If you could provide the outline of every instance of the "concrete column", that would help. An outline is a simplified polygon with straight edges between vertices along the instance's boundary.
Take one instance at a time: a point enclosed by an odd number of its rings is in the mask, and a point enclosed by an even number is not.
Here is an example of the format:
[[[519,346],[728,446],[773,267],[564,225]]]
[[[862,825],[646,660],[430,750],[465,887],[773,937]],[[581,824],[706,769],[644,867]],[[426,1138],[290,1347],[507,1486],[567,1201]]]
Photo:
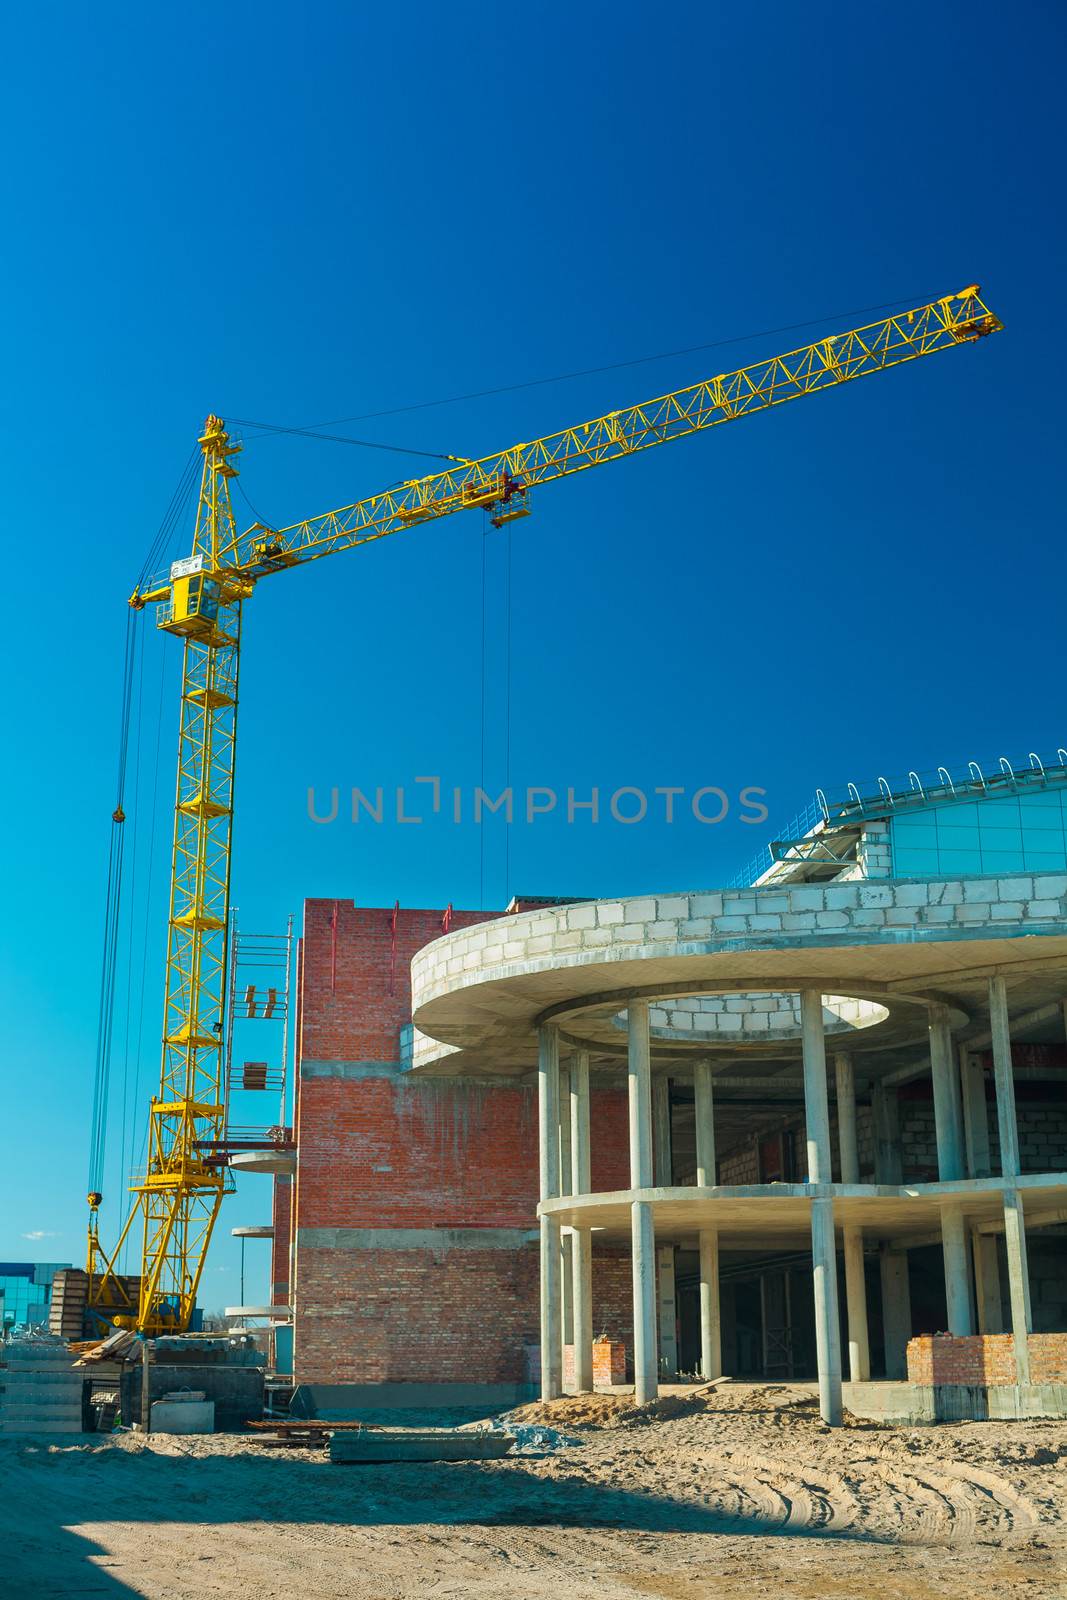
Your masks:
[[[1014,1091],[1009,1020],[1005,978],[997,975],[989,981],[990,1021],[1001,1157],[1001,1173],[1006,1185],[1004,1195],[1005,1239],[1017,1381],[1021,1386],[1030,1382],[1030,1373],[1027,1337],[1032,1325],[1023,1200],[1015,1184],[1021,1169]]]
[[[944,1182],[958,1179],[964,1176],[962,1121],[956,1077],[948,1007],[941,1003],[929,1006],[929,1034],[939,1181]]]
[[[673,1245],[657,1246],[657,1271],[659,1350],[659,1364],[661,1373],[670,1380],[677,1379],[678,1366],[675,1249]]]
[[[815,1184],[831,1182],[831,1165],[822,996],[818,990],[806,989],[801,992],[801,1011],[808,1182]]]
[[[854,1225],[844,1225],[843,1236],[848,1332],[850,1382],[867,1382],[871,1376],[862,1229]],[[840,1163],[840,1179],[843,1184],[859,1184],[859,1169],[853,1061],[849,1053],[835,1053],[834,1058]]]
[[[948,1009],[943,1003],[929,1006],[929,1036],[939,1182],[959,1180],[964,1175],[963,1126]],[[953,1204],[941,1208],[941,1224],[948,1328],[952,1334],[965,1335],[973,1333],[968,1236],[962,1212]]]
[[[941,1224],[945,1277],[948,1332],[961,1336],[973,1334],[974,1330],[971,1303],[968,1238],[962,1211],[957,1205],[946,1205],[941,1208]]]
[[[722,1376],[720,1292],[719,1294],[719,1259],[718,1236],[716,1230],[708,1229],[699,1233],[701,1361],[701,1374],[707,1381]]]
[[[886,1376],[888,1380],[903,1381],[907,1378],[906,1349],[912,1330],[909,1278],[906,1251],[895,1249],[884,1243],[880,1248],[880,1261]]]
[[[1010,1180],[1016,1179],[1021,1171],[1014,1090],[1009,1022],[1006,993],[1006,980],[999,975],[989,980],[990,1023],[1001,1159],[1001,1171],[1004,1178]]]
[[[656,1267],[653,1216],[649,1201],[632,1202],[632,1269],[633,1279],[635,1400],[642,1405],[655,1398],[658,1392],[658,1355],[656,1333]],[[635,1000],[628,1008],[628,1076],[630,1177],[631,1189],[648,1189],[653,1181],[649,1016],[648,1002]]]
[[[542,1215],[540,1219],[540,1300],[541,1391],[543,1400],[556,1399],[562,1392],[561,1285],[560,1276],[560,1228],[555,1218]],[[539,1030],[538,1079],[539,1149],[539,1192],[542,1201],[558,1197],[559,1190],[559,1077],[558,1034],[554,1024],[543,1024]]]
[[[959,1045],[958,1056],[963,1113],[964,1137],[967,1175],[972,1178],[991,1177],[991,1158],[984,1072],[980,1060],[963,1045]]]
[[[591,1392],[593,1388],[592,1341],[592,1258],[590,1229],[577,1226],[572,1235],[572,1281],[574,1376],[577,1393]],[[570,1069],[571,1191],[574,1195],[588,1194],[591,1189],[590,1156],[589,1059],[587,1051],[579,1051],[572,1057]]]
[[[719,1287],[719,1250],[717,1229],[705,1229],[699,1233],[701,1362],[701,1374],[707,1380],[720,1377],[722,1373],[720,1292]],[[698,1187],[714,1187],[716,1183],[716,1164],[712,1062],[702,1059],[694,1065],[696,1151],[696,1182]]]
[[[999,1256],[996,1237],[973,1229],[971,1241],[975,1280],[978,1330],[981,1334],[998,1334],[1005,1332],[1002,1307]]]
[[[574,1323],[573,1349],[574,1353],[574,1380],[576,1393],[593,1392],[592,1262],[591,1235],[589,1228],[582,1227],[574,1229],[572,1260]]]
[[[574,1277],[571,1262],[575,1250],[570,1228],[560,1229],[560,1335],[565,1347],[574,1342]],[[574,1194],[573,1174],[571,1174],[571,1076],[567,1070],[560,1069],[560,1195]]]
[[[846,1052],[834,1053],[834,1059],[840,1164],[840,1182],[847,1184],[859,1183],[859,1169],[854,1074],[852,1056]]]
[[[851,1382],[867,1382],[870,1377],[870,1359],[862,1228],[846,1225],[843,1230],[844,1257],[849,1354],[849,1373]]]
[[[560,1070],[560,1114],[559,1133],[560,1155],[560,1194],[566,1196],[572,1194],[572,1141],[570,1107],[570,1070]],[[570,1228],[561,1229],[561,1337],[563,1346],[573,1345],[574,1332],[573,1313],[573,1238]]]
[[[829,1425],[841,1424],[841,1362],[833,1204],[831,1197],[813,1199],[811,1215],[815,1325],[821,1418]],[[800,991],[808,1180],[813,1186],[831,1182],[831,1166],[822,995],[816,988]]]
[[[840,1329],[838,1305],[836,1255],[832,1199],[814,1198],[811,1217],[815,1322],[820,1412],[824,1422],[831,1426],[840,1426],[842,1419]]]
[[[1032,1326],[1025,1231],[1025,1221],[1022,1198],[1017,1188],[1013,1187],[1004,1192],[1005,1239],[1008,1270],[1010,1308],[1017,1383],[1024,1386],[1030,1383],[1028,1336]]]
[[[875,1180],[877,1184],[898,1185],[902,1182],[902,1159],[900,1133],[899,1100],[896,1088],[892,1086],[876,1085],[872,1091],[872,1105],[875,1152]]]
[[[654,1181],[657,1187],[671,1187],[673,1172],[671,1111],[670,1102],[670,1079],[664,1076],[657,1076],[652,1083],[652,1112],[654,1155]]]
[[[712,1063],[708,1060],[697,1061],[694,1070],[696,1156],[696,1183],[698,1187],[714,1187],[716,1182],[716,1162]]]

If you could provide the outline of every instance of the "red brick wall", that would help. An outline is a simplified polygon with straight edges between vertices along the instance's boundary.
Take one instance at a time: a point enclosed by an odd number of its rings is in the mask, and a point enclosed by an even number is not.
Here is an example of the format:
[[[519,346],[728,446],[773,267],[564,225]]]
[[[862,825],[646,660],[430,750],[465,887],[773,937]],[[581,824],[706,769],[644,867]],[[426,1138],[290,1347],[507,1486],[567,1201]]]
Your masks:
[[[627,1352],[624,1344],[600,1340],[593,1344],[593,1386],[624,1384],[627,1379]],[[565,1345],[563,1355],[563,1382],[566,1387],[575,1381],[574,1345]]]
[[[907,1369],[909,1382],[925,1385],[964,1385],[997,1386],[1013,1385],[1016,1381],[1013,1335],[1007,1334],[963,1336],[939,1335],[912,1338],[907,1347]],[[1067,1382],[1067,1334],[1030,1334],[1028,1340],[1031,1380],[1035,1384]]]
[[[298,1381],[327,1383],[416,1382],[522,1382],[525,1375],[524,1347],[538,1340],[537,1248],[528,1246],[513,1250],[450,1249],[437,1253],[428,1249],[370,1250],[303,1249],[300,1262],[297,1334],[299,1354]]]
[[[411,1020],[410,961],[417,951],[443,933],[441,910],[400,909],[394,941],[392,909],[356,907],[351,901],[314,899],[305,901],[301,981],[301,1058],[320,1061],[334,1059],[395,1061],[400,1027]],[[452,931],[495,918],[496,913],[457,911],[452,914]]]
[[[618,1090],[607,1087],[592,1087],[590,1091],[590,1179],[592,1192],[606,1192],[629,1188],[629,1143],[627,1098],[624,1067],[620,1066],[620,1078],[624,1086]]]
[[[290,1232],[292,1205],[292,1180],[288,1177],[275,1177],[273,1185],[272,1221],[274,1232],[271,1248],[271,1299],[273,1304],[285,1304],[289,1302],[290,1282]]]
[[[307,900],[300,966],[297,1229],[409,1230],[502,1228],[527,1232],[537,1227],[537,1109],[532,1085],[414,1077],[397,1070],[400,1028],[410,1021],[409,964],[414,952],[443,932],[441,911],[400,910],[393,939],[392,911],[329,900]],[[296,1266],[296,1377],[305,1382],[443,1381],[522,1381],[525,1347],[538,1341],[537,1251],[516,1238],[515,1248],[480,1248],[469,1238],[449,1248],[345,1248],[299,1243]],[[592,1096],[593,1188],[626,1187],[628,1166],[625,1093],[595,1089]],[[630,1339],[631,1299],[628,1256],[607,1256],[594,1266],[594,1332]],[[455,912],[453,929],[489,919],[480,912]]]
[[[385,1076],[354,1079],[305,1077],[302,1084],[299,1227],[421,1228],[430,1227],[534,1227],[537,1198],[536,1108],[531,1088]]]

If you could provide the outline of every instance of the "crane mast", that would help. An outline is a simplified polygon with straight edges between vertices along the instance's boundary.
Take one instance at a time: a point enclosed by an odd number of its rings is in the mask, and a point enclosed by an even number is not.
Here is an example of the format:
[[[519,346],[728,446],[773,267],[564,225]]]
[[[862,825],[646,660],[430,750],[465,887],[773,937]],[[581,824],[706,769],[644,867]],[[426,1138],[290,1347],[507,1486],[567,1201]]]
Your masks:
[[[466,509],[483,510],[497,528],[529,513],[532,488],[989,335],[1003,327],[973,286],[940,299],[474,461],[465,461],[331,512],[276,530],[257,522],[239,535],[229,494],[240,444],[232,441],[221,418],[209,415],[199,441],[203,464],[193,552],[172,566],[166,578],[134,592],[129,602],[136,610],[155,603],[157,626],[182,638],[184,649],[169,914],[160,1088],[150,1105],[146,1172],[130,1186],[136,1200],[114,1250],[104,1252],[97,1231],[100,1194],[90,1194],[88,1257],[91,1302],[115,1304],[125,1293],[114,1265],[131,1230],[141,1229],[142,1255],[139,1304],[111,1320],[149,1334],[187,1329],[226,1179],[217,1157],[223,1134],[222,1074],[241,612],[257,581],[282,571]]]

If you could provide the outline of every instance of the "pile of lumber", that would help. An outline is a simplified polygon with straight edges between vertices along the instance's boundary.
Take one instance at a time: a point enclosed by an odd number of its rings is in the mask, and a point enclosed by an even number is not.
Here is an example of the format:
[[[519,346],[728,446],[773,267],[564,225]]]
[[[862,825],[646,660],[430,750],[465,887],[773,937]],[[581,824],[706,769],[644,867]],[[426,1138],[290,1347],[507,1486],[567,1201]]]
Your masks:
[[[69,1347],[76,1357],[75,1366],[82,1366],[105,1362],[139,1362],[142,1358],[142,1342],[137,1334],[130,1330],[119,1330],[100,1340],[72,1340]]]

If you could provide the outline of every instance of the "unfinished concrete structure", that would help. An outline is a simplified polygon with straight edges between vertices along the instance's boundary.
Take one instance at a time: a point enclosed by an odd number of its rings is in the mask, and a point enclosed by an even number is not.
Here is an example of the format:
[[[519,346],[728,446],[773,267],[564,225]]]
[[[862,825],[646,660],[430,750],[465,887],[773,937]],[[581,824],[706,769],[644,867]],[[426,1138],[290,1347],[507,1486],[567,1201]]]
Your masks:
[[[315,1381],[522,1380],[524,1358],[537,1346],[543,1394],[560,1392],[567,1350],[578,1389],[591,1386],[595,1335],[625,1343],[639,1399],[677,1370],[818,1378],[823,1416],[840,1419],[843,1379],[907,1378],[909,1339],[946,1330],[957,1339],[911,1350],[916,1384],[989,1368],[1009,1331],[1015,1405],[1057,1405],[1048,1387],[1067,1381],[1060,1237],[1067,1210],[1064,1002],[1067,997],[1067,766],[1058,764],[920,784],[820,803],[752,883],[726,889],[519,909],[489,922],[469,913],[464,927],[411,927],[411,1031],[395,914],[389,947],[393,1010],[356,993],[335,942],[339,919],[389,915],[332,908],[333,949],[323,940],[326,902],[313,902],[305,948],[294,1251],[297,1377]],[[380,1027],[376,1057],[352,1054],[350,1025]],[[309,1195],[333,1210],[333,1231],[313,1223]],[[1035,1348],[1031,1328],[1054,1337]]]

